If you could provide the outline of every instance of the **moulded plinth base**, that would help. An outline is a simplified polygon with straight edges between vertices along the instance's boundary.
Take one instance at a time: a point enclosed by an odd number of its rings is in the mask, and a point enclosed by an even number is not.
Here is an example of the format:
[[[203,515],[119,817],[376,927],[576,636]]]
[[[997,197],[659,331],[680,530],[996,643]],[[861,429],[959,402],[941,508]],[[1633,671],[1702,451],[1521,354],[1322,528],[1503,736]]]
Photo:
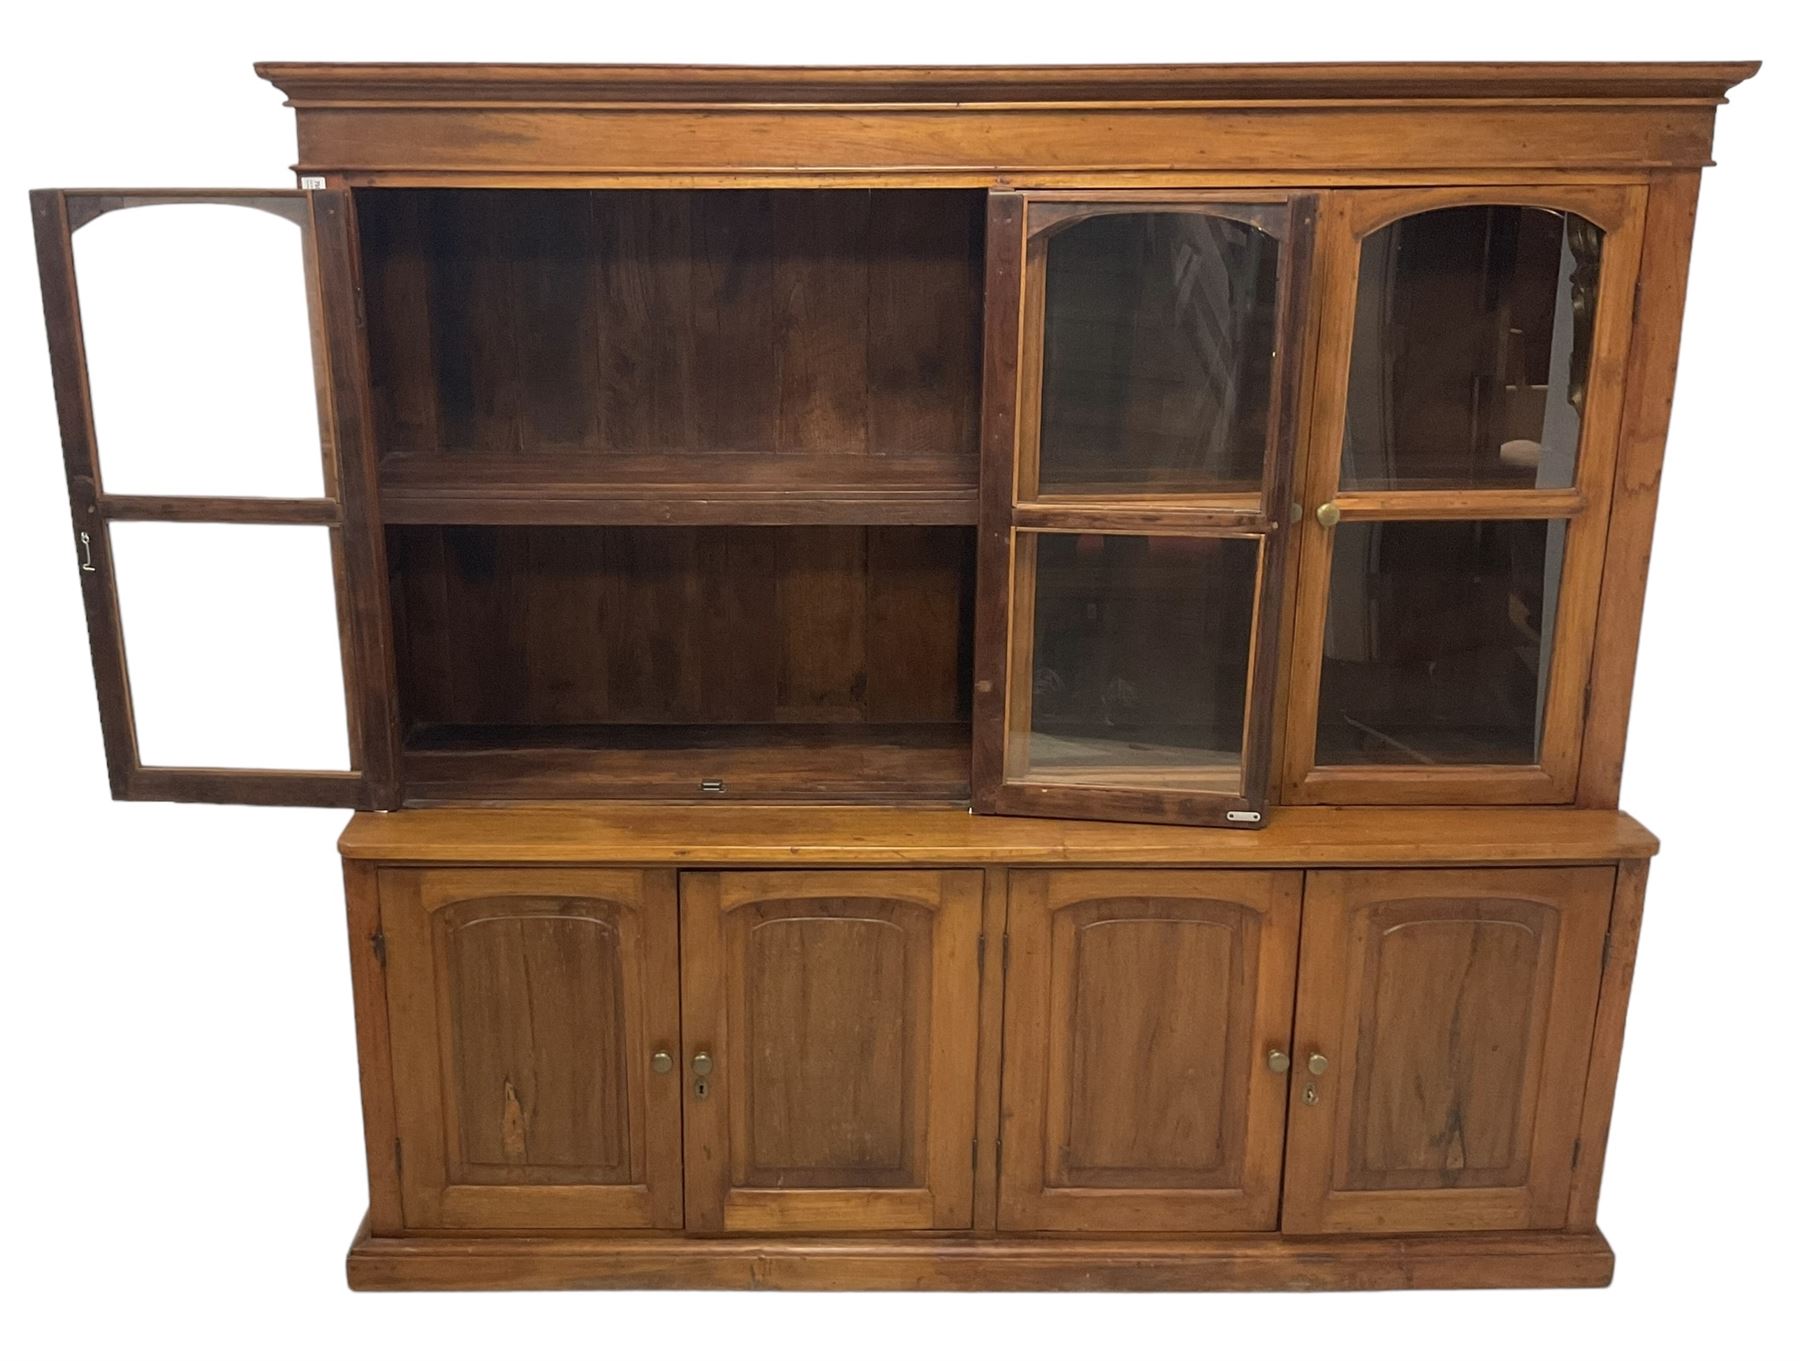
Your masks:
[[[775,1238],[443,1236],[377,1237],[360,1233],[348,1256],[348,1282],[357,1290],[582,1289],[1012,1290],[1348,1290],[1603,1287],[1610,1283],[1615,1257],[1602,1234],[1527,1232],[1295,1239],[1257,1233],[1182,1239],[1067,1238]]]

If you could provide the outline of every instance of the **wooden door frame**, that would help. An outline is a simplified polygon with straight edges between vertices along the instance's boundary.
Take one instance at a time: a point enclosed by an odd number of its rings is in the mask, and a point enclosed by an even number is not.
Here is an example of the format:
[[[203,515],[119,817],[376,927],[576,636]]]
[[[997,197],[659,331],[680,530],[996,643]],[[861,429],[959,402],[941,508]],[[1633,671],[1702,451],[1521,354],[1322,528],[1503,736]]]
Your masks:
[[[684,871],[680,877],[683,1051],[680,1068],[684,1107],[686,1224],[694,1232],[970,1230],[974,1227],[978,1053],[981,989],[980,935],[986,903],[981,870],[799,870]],[[922,905],[934,915],[929,1008],[932,1028],[925,1060],[919,1187],[763,1188],[733,1185],[734,1146],[730,1104],[733,1084],[743,1078],[738,1036],[732,1035],[724,928],[726,913],[762,900],[843,896],[904,900]],[[695,1096],[691,1060],[701,1051],[713,1057],[707,1097]]]
[[[1299,564],[1292,591],[1280,797],[1281,803],[1372,804],[1569,803],[1576,794],[1600,593],[1645,221],[1646,191],[1638,184],[1550,184],[1338,189],[1326,194],[1317,235],[1319,323],[1299,484]],[[1606,232],[1574,488],[1559,490],[1339,492],[1361,244],[1368,235],[1409,215],[1444,208],[1475,205],[1525,206],[1577,213]],[[1317,766],[1315,748],[1334,531],[1320,524],[1313,512],[1328,502],[1336,504],[1344,521],[1566,519],[1567,529],[1538,763],[1531,765]]]
[[[42,293],[77,555],[112,795],[118,799],[354,807],[397,807],[398,744],[384,558],[375,495],[368,394],[350,194],[342,190],[49,190],[31,192]],[[146,206],[195,203],[257,208],[297,224],[301,236],[322,440],[323,495],[316,497],[114,495],[106,492],[101,475],[74,259],[73,233],[105,213]],[[109,526],[115,521],[320,526],[328,531],[344,675],[350,770],[332,771],[146,766],[139,757]]]
[[[1569,1222],[1576,1144],[1581,1134],[1606,935],[1614,909],[1614,865],[1433,869],[1334,869],[1307,872],[1300,957],[1281,1228],[1285,1234],[1305,1234],[1560,1229]],[[1543,1024],[1542,1049],[1530,1061],[1525,1088],[1534,1110],[1523,1186],[1378,1190],[1337,1190],[1337,1158],[1352,1110],[1345,1090],[1355,1077],[1359,1038],[1352,979],[1346,976],[1352,912],[1363,903],[1484,897],[1540,902],[1556,913],[1557,931]],[[1309,1072],[1307,1058],[1316,1051],[1328,1060],[1323,1074]],[[1303,1100],[1308,1085],[1316,1090],[1316,1104]],[[1567,1078],[1566,1089],[1555,1087],[1557,1073]]]
[[[456,867],[383,867],[377,873],[385,964],[385,986],[401,1213],[408,1227],[433,1229],[680,1229],[683,1225],[680,1071],[656,1075],[649,1066],[652,1047],[681,1052],[676,872],[671,869]],[[439,910],[470,898],[592,898],[630,909],[640,925],[640,977],[623,981],[625,995],[640,1002],[636,1017],[628,1013],[620,1042],[641,1128],[634,1121],[632,1163],[644,1169],[641,1183],[586,1185],[450,1183],[448,1146],[452,1129],[442,1043],[448,1023],[435,923]]]
[[[990,192],[987,231],[982,438],[971,801],[983,813],[1242,826],[1258,826],[1274,793],[1275,720],[1289,551],[1285,529],[1312,349],[1313,245],[1318,198],[1308,190],[1250,187],[1232,190]],[[1277,336],[1263,481],[1259,493],[1246,497],[1020,497],[1021,470],[1035,469],[1041,381],[1045,241],[1055,231],[1098,214],[1152,210],[1202,212],[1246,206],[1258,222],[1281,209]],[[1015,713],[1030,702],[1032,631],[1019,620],[1028,613],[1032,575],[1021,551],[1021,534],[1060,531],[1116,534],[1256,537],[1259,547],[1246,686],[1239,791],[1236,795],[1142,787],[1044,783],[1007,776]]]
[[[1287,1082],[1266,1065],[1269,1051],[1291,1053],[1295,974],[1298,962],[1303,874],[1298,870],[1124,869],[1014,869],[1009,876],[1002,1116],[999,1222],[1003,1230],[1129,1233],[1273,1231],[1277,1226],[1288,1103]],[[1256,992],[1243,1060],[1247,1086],[1240,1185],[1229,1188],[1112,1189],[1049,1187],[1046,1166],[1051,1030],[1055,985],[1051,959],[1055,917],[1066,906],[1106,898],[1151,896],[1228,902],[1259,914],[1259,941],[1253,964]]]

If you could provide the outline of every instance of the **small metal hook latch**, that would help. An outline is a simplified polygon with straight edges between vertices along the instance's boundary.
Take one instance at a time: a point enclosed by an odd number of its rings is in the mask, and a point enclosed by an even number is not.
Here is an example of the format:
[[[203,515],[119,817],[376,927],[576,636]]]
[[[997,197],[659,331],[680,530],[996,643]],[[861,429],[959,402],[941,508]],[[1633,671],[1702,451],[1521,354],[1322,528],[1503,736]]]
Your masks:
[[[92,548],[90,535],[86,530],[79,533],[79,540],[82,547],[83,557],[80,569],[85,572],[95,572],[95,568],[92,559]]]

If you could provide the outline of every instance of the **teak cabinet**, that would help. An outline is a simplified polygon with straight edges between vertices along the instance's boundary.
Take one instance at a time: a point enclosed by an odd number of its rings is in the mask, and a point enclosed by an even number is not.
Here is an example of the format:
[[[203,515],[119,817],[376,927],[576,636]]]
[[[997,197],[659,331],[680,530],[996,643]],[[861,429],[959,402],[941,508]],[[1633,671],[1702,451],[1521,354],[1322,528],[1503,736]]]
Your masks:
[[[39,190],[32,199],[73,526],[115,797],[356,807],[343,841],[371,1198],[349,1272],[358,1288],[654,1286],[973,1288],[1375,1288],[1605,1284],[1613,1256],[1594,1218],[1652,838],[1617,808],[1636,644],[1699,180],[1717,106],[1754,63],[903,69],[264,65],[299,116],[296,190]]]

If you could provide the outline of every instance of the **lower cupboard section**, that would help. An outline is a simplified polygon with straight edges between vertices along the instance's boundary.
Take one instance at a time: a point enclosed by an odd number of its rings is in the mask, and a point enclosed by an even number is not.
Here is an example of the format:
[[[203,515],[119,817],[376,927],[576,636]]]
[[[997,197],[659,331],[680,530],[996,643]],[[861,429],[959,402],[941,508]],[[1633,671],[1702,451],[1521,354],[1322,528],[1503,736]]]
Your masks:
[[[370,1229],[353,1256],[354,1283],[369,1286],[827,1283],[834,1271],[867,1285],[1174,1285],[1603,1284],[1612,1260],[1592,1221],[1618,1038],[1603,993],[1608,934],[1616,903],[1642,890],[1641,862],[1628,865],[1430,869],[929,868],[692,871],[634,867],[362,867],[349,871],[354,937],[372,1189]]]

